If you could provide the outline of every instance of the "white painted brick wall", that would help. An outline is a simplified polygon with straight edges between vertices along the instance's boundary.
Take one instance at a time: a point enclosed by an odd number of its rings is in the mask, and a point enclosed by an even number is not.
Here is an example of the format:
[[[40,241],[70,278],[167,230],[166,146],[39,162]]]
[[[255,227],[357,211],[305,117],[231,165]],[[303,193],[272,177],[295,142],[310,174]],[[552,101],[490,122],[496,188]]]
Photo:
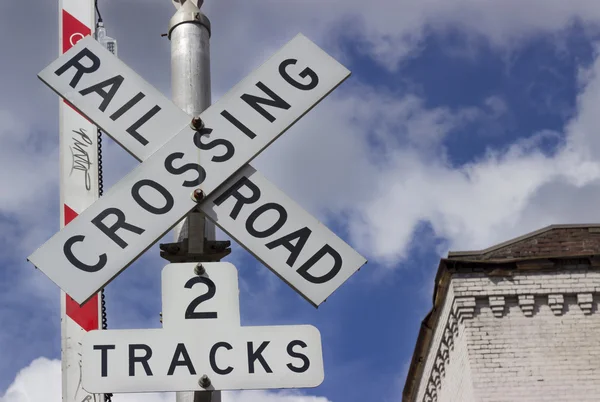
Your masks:
[[[439,326],[435,328],[432,340],[432,345],[425,363],[424,372],[429,374],[423,376],[417,394],[417,401],[460,402],[474,402],[473,389],[470,372],[467,344],[464,339],[464,327],[458,324],[454,326],[450,325],[455,308],[454,301],[454,291],[451,286],[448,290],[447,297],[440,314]],[[452,333],[449,344],[447,362],[444,366],[443,374],[440,374],[440,382],[437,388],[437,399],[430,399],[426,392],[431,385],[432,379],[436,376],[435,361],[441,350],[444,339],[449,340],[444,334]]]
[[[474,392],[477,401],[487,402],[514,401],[600,401],[600,314],[584,315],[574,296],[565,296],[564,316],[555,316],[542,295],[536,300],[533,317],[525,317],[515,299],[507,298],[507,314],[500,318],[494,317],[488,303],[484,300],[477,300],[478,312],[473,320],[465,321],[465,338],[469,346],[469,356]],[[482,348],[475,348],[476,344],[480,344]]]
[[[454,345],[454,349],[450,353],[451,357],[445,369],[445,375],[441,383],[441,387],[438,396],[438,402],[470,402],[475,401],[473,394],[473,385],[471,379],[471,369],[469,363],[469,359],[467,345],[464,334],[465,328],[459,325],[459,333]]]
[[[481,274],[456,274],[452,279],[432,341],[415,401],[450,402],[600,401],[600,314],[597,310],[600,297],[600,272],[571,269],[561,273],[543,272],[517,273],[512,277],[488,277]],[[445,347],[443,340],[453,314],[458,318],[451,349]],[[436,377],[440,378],[434,394],[427,392]],[[448,349],[444,365],[437,357]]]

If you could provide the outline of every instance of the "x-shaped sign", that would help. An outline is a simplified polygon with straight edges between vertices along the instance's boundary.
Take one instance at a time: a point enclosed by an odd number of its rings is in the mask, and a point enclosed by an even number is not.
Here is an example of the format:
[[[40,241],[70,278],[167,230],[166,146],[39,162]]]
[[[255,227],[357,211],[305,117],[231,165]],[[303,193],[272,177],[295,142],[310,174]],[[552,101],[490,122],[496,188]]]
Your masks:
[[[197,206],[221,228],[316,307],[366,262],[364,258],[270,183],[247,163],[263,150],[349,76],[350,72],[300,33],[266,62],[200,115],[203,127],[191,127],[191,118],[91,37],[85,38],[38,74],[39,78],[143,163],[138,166],[97,201],[35,251],[28,259],[76,301],[82,304],[107,284]],[[200,201],[190,195],[199,190],[205,197]]]

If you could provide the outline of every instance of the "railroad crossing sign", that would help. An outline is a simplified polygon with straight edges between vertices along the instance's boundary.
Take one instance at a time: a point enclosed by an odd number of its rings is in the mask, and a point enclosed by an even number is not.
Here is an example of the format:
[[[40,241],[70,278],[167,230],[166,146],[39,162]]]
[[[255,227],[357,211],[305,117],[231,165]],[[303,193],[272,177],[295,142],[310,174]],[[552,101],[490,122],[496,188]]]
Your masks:
[[[82,385],[89,393],[105,393],[189,391],[288,388],[304,388],[320,386],[324,378],[324,372],[320,332],[315,327],[308,325],[240,327],[237,279],[237,269],[230,263],[181,263],[165,266],[162,276],[163,306],[163,329],[90,331],[83,339]]]
[[[103,287],[157,241],[199,203],[190,196],[198,188],[206,196],[199,205],[209,218],[315,306],[321,303],[367,261],[363,257],[287,197],[247,163],[252,159],[348,77],[350,72],[300,33],[256,70],[200,115],[203,127],[190,127],[191,118],[92,38],[85,38],[38,74],[39,78],[143,163],[121,180],[106,194],[40,247],[28,259],[81,305]]]

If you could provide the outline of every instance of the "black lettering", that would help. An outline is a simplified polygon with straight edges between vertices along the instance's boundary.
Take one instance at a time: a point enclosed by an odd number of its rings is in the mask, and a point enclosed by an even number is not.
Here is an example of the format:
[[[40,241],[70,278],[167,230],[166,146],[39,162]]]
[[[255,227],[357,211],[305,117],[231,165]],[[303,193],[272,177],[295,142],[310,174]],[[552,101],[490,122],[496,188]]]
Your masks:
[[[319,82],[319,78],[315,72],[308,67],[301,71],[299,75],[302,78],[310,77],[310,82],[305,84],[297,81],[288,74],[286,70],[287,66],[291,65],[295,65],[297,63],[297,59],[286,59],[280,64],[279,68],[279,72],[286,82],[298,89],[307,91],[313,89],[317,86]]]
[[[248,369],[251,374],[255,372],[254,365],[255,360],[258,360],[261,364],[264,370],[268,373],[272,373],[272,371],[268,364],[262,355],[262,353],[271,341],[264,341],[259,347],[256,351],[253,351],[253,342],[249,341],[251,342],[247,342],[248,362]]]
[[[148,345],[142,344],[129,344],[129,376],[135,376],[135,363],[141,363],[147,376],[152,376],[153,374],[147,361],[152,357],[152,349]],[[145,351],[145,356],[135,356],[136,350],[141,350]]]
[[[232,196],[237,200],[230,214],[230,217],[235,220],[239,214],[244,204],[251,204],[259,200],[261,195],[260,190],[250,179],[244,176],[236,182],[228,189],[215,199],[214,203],[218,206]],[[244,186],[252,191],[252,195],[250,197],[246,197],[239,192],[239,191],[242,186]]]
[[[173,375],[174,371],[177,366],[187,366],[188,370],[191,375],[196,375],[196,372],[189,355],[187,349],[183,343],[178,343],[171,363],[169,367],[167,375]],[[182,358],[183,356],[183,360],[179,360],[181,355]]]
[[[275,233],[284,225],[287,220],[287,212],[284,207],[279,204],[275,203],[266,203],[258,208],[249,215],[246,224],[246,229],[251,236],[258,238],[265,238],[270,236]],[[261,215],[268,210],[274,210],[279,213],[279,217],[277,221],[269,228],[259,232],[254,228],[254,224],[257,218]]]
[[[174,204],[174,200],[171,194],[163,186],[156,182],[152,180],[148,179],[142,179],[137,182],[132,186],[131,193],[134,200],[143,208],[149,212],[156,215],[161,215],[169,212],[173,208]],[[158,191],[165,199],[165,205],[159,208],[151,205],[141,197],[140,192],[141,188],[145,186],[150,187]]]
[[[265,245],[268,249],[272,249],[281,245],[291,252],[286,262],[291,268],[301,252],[312,232],[307,226],[271,242]],[[293,245],[291,241],[298,238],[296,245]]]
[[[258,97],[258,96],[248,94],[244,94],[240,97],[250,106],[258,112],[270,122],[275,122],[275,117],[265,110],[260,104],[261,104],[287,110],[290,108],[290,105],[269,88],[260,81],[255,85],[270,97],[270,99]]]
[[[295,366],[291,363],[287,364],[287,367],[292,371],[296,373],[302,373],[307,371],[310,366],[310,362],[307,356],[301,353],[293,351],[294,346],[299,346],[302,348],[306,348],[307,344],[300,340],[294,340],[289,343],[287,347],[287,353],[292,357],[301,359],[303,361],[303,365],[300,367]]]
[[[216,139],[206,144],[202,143],[201,139],[204,134],[210,134],[213,130],[209,128],[204,128],[195,132],[193,140],[196,147],[202,150],[209,150],[218,146],[221,145],[225,146],[226,151],[223,155],[219,156],[213,156],[211,161],[219,163],[227,161],[234,155],[235,149],[232,143],[225,139]]]
[[[134,106],[141,100],[146,96],[141,92],[140,92],[137,94],[130,100],[114,113],[110,116],[110,119],[114,121],[120,117]]]
[[[193,299],[185,310],[185,319],[214,319],[218,318],[217,312],[197,312],[195,310],[200,304],[213,298],[216,293],[216,285],[210,278],[201,276],[194,276],[188,280],[184,286],[185,288],[190,289],[197,283],[204,283],[207,287],[207,292]]]
[[[141,143],[143,145],[145,145],[149,142],[140,134],[139,134],[137,130],[155,115],[162,109],[157,105],[156,105],[139,119],[139,120],[132,124],[126,131],[128,133]]]
[[[103,377],[107,377],[107,368],[108,350],[113,350],[115,349],[115,345],[94,345],[92,350],[100,350],[101,352],[101,376]]]
[[[79,92],[83,97],[93,92],[97,93],[103,100],[98,109],[104,112],[125,79],[120,75],[116,76],[99,83],[84,89]],[[107,91],[103,88],[108,87],[109,85],[110,89]]]
[[[71,80],[69,85],[73,88],[75,88],[84,74],[88,74],[97,71],[100,66],[100,60],[92,51],[87,48],[84,48],[77,54],[63,65],[55,71],[55,75],[60,76],[72,67],[76,68],[77,71]],[[81,62],[84,57],[91,61],[92,65],[88,67],[81,64]]]
[[[219,368],[216,363],[216,353],[219,348],[223,347],[228,350],[232,350],[233,348],[229,343],[225,342],[217,342],[211,349],[209,355],[210,365],[213,371],[218,374],[223,375],[227,375],[233,371],[233,367],[229,366],[224,369]]]
[[[327,282],[337,275],[341,268],[342,262],[340,254],[330,246],[326,244],[313,256],[300,267],[297,271],[302,277],[312,283],[319,284]],[[334,259],[334,264],[331,270],[325,275],[318,277],[314,276],[308,272],[310,268],[328,253]]]
[[[100,270],[106,265],[107,259],[107,254],[100,254],[98,262],[94,265],[88,265],[82,262],[73,255],[72,248],[73,245],[78,242],[82,242],[86,237],[82,235],[77,235],[68,239],[65,243],[63,247],[63,252],[68,261],[74,266],[83,271],[92,273]]]
[[[139,235],[143,233],[146,230],[128,223],[125,220],[125,216],[123,212],[117,208],[107,208],[90,221],[114,242],[122,248],[125,248],[129,245],[125,241],[116,234],[117,230],[124,229]],[[107,227],[102,221],[109,215],[113,215],[116,216],[116,221],[111,227]]]
[[[176,169],[173,165],[173,161],[176,159],[180,159],[184,157],[184,153],[177,152],[169,155],[165,160],[165,169],[170,173],[174,175],[179,175],[184,173],[190,170],[194,170],[198,172],[198,178],[194,180],[185,180],[182,184],[182,186],[187,187],[194,187],[199,185],[205,180],[206,176],[206,172],[203,167],[198,164],[192,163],[188,163]]]
[[[255,138],[256,134],[245,125],[232,115],[226,110],[225,110],[221,112],[222,116],[237,128],[243,133],[251,139]]]

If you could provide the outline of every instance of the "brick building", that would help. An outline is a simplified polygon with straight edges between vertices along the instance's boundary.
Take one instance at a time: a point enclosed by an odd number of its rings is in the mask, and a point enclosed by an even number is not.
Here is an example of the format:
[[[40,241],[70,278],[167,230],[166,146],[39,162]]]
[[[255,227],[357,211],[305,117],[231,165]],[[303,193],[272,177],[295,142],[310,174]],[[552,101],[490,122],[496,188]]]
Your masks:
[[[600,401],[600,315],[597,311],[600,288],[600,225],[553,225],[481,251],[452,252],[440,262],[435,282],[433,307],[422,323],[403,392],[403,402],[441,402]]]

